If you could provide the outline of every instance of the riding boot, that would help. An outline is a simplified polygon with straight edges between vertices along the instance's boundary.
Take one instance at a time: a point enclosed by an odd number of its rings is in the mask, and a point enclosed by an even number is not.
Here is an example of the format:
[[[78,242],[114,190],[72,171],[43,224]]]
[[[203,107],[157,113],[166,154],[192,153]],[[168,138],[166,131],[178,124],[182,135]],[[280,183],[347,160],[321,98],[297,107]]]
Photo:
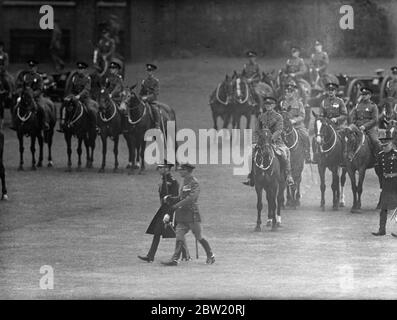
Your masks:
[[[386,234],[386,229],[387,215],[387,211],[386,209],[382,209],[380,212],[380,221],[379,228],[378,232],[374,233],[375,232],[371,233],[375,236],[382,236]]]
[[[283,153],[281,157],[283,163],[282,168],[283,166],[286,177],[286,181],[287,185],[293,185],[294,183],[294,181],[291,174],[291,168],[290,161],[288,155],[287,155]]]
[[[160,129],[160,115],[159,111],[157,107],[151,104],[150,106],[152,110],[153,119],[155,128]]]
[[[248,186],[252,186],[251,187],[255,185],[254,174],[253,176],[254,159],[254,155],[253,153],[252,158],[251,170],[247,177],[247,181],[244,181],[243,184]]]
[[[199,241],[200,243],[203,247],[205,251],[207,256],[207,260],[206,263],[209,264],[213,264],[215,262],[215,258],[213,253],[207,240],[203,238],[200,240]]]
[[[65,107],[61,106],[60,111],[59,125],[59,129],[57,131],[61,133],[65,132],[64,131],[64,122],[65,120],[63,112],[64,114],[64,108]]]

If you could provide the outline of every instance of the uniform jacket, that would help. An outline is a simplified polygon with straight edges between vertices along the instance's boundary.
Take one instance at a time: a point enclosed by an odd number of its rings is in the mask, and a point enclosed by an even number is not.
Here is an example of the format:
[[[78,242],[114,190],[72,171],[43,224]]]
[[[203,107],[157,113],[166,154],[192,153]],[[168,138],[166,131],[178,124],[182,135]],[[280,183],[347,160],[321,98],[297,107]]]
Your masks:
[[[350,122],[356,125],[357,127],[364,126],[366,131],[370,130],[376,126],[378,122],[378,109],[376,104],[371,101],[362,101],[351,111],[350,118]]]
[[[291,120],[295,120],[294,128],[300,128],[298,129],[304,128],[305,109],[302,102],[298,99],[297,98],[294,98],[290,99],[286,99],[282,101],[281,102],[281,106],[282,110],[286,110],[291,109],[287,112],[291,115]]]
[[[387,84],[386,90],[387,90],[388,97],[390,97],[397,98],[397,78],[395,79],[391,79]]]
[[[337,127],[339,127],[343,124],[344,124],[348,117],[347,110],[343,100],[338,97],[334,97],[332,98],[328,96],[321,102],[320,107],[319,114],[320,116],[328,118],[328,119],[335,118],[337,119]]]
[[[377,163],[379,164],[378,168],[381,174],[382,180],[382,187],[380,205],[381,203],[381,209],[394,210],[397,206],[397,150],[393,148],[390,152],[386,153],[382,151],[378,154]],[[387,177],[388,174],[392,174],[392,177]]]
[[[80,99],[83,100],[88,99],[90,96],[91,84],[91,77],[87,75],[81,74],[76,73],[72,78],[71,83],[71,93],[75,95],[80,95]]]
[[[43,81],[41,76],[39,73],[31,71],[32,70],[27,70],[25,71],[20,73],[20,74],[16,81],[16,86],[17,90],[21,90],[24,86],[29,87],[33,90],[33,93],[34,97],[38,97],[41,93],[43,89]]]
[[[189,177],[184,178],[183,184],[180,190],[178,197],[171,197],[170,200],[174,202],[174,206],[177,208],[175,212],[176,216],[175,219],[177,223],[186,223],[201,222],[201,219],[197,203],[200,191],[199,183],[196,178],[192,176],[187,176]]]
[[[159,93],[159,80],[153,76],[149,76],[149,77],[142,81],[140,93],[140,96],[147,96],[149,102],[154,102],[152,101],[157,100]]]
[[[253,143],[257,143],[258,139],[258,134],[261,129],[268,128],[272,133],[272,139],[276,145],[283,144],[281,135],[283,130],[283,119],[281,115],[274,110],[270,110],[263,113],[258,116],[258,120],[256,122],[256,127],[254,132]]]
[[[288,59],[286,63],[286,67],[287,73],[295,73],[297,77],[302,76],[307,72],[307,68],[305,64],[303,59],[299,57],[293,57],[289,59]]]
[[[326,69],[329,63],[329,58],[327,53],[323,51],[321,52],[316,52],[311,55],[311,65],[316,68],[317,68],[321,69],[318,71],[322,74],[326,72]]]
[[[169,226],[165,225],[163,221],[165,214],[170,214],[170,221],[172,221],[173,212],[171,209],[171,205],[163,202],[163,198],[168,195],[171,196],[178,196],[179,185],[177,181],[169,174],[165,174],[162,179],[162,182],[159,186],[159,194],[161,206],[153,218],[146,232],[148,234],[161,235],[165,238],[174,238],[175,234],[174,230]]]
[[[112,98],[116,101],[120,102],[121,98],[121,94],[124,89],[124,86],[122,76],[118,74],[117,75],[111,74],[106,78],[105,82],[107,89]]]
[[[250,63],[245,64],[242,72],[242,76],[247,79],[251,79],[252,81],[252,83],[256,83],[260,81],[260,69],[258,63],[254,63],[248,62]]]

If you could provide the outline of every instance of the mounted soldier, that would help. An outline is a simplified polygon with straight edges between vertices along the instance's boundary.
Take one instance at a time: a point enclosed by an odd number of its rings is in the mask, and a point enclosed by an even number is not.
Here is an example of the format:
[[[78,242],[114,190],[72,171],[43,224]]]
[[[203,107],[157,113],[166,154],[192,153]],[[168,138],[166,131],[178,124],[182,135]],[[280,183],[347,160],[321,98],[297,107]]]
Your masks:
[[[141,84],[141,88],[139,94],[142,100],[147,104],[156,128],[160,128],[160,114],[156,103],[159,93],[159,80],[154,77],[154,71],[157,70],[157,66],[153,64],[146,64],[147,78],[143,80]]]
[[[9,57],[8,53],[4,51],[5,46],[3,41],[0,41],[0,74],[1,72],[8,83],[9,81],[9,83],[11,86],[13,81],[11,76],[8,71],[9,63]]]
[[[391,75],[391,80],[388,81],[386,89],[387,97],[390,98],[397,99],[397,66],[392,66],[394,67],[391,67],[392,74]]]
[[[34,110],[37,112],[40,124],[41,130],[46,130],[49,128],[48,119],[46,119],[46,104],[51,103],[48,98],[44,98],[42,95],[43,87],[43,80],[41,76],[38,72],[38,62],[32,59],[27,62],[28,64],[28,69],[20,72],[16,80],[15,84],[16,90],[17,97],[18,96],[16,108],[23,91],[26,90],[31,93],[33,98],[35,102],[33,106]],[[12,117],[12,124],[11,129],[16,130],[15,119],[15,115],[16,109],[15,107]]]
[[[305,113],[305,109],[301,100],[298,94],[298,87],[295,82],[291,81],[292,82],[288,83],[285,91],[285,97],[280,103],[280,109],[289,113],[291,117],[291,123],[297,131],[299,136],[302,140],[304,145],[305,155],[305,159],[306,163],[311,163],[310,150],[310,141],[308,132],[304,125]]]
[[[370,140],[373,154],[375,158],[381,149],[381,144],[378,138],[378,108],[376,104],[371,101],[372,90],[366,87],[360,89],[361,95],[358,103],[351,112],[349,117],[350,121],[349,122],[357,126],[361,131],[365,132]]]
[[[105,86],[111,98],[119,105],[120,105],[124,88],[123,78],[121,74],[120,75],[120,71],[122,68],[122,63],[119,59],[115,58],[114,58],[111,63],[109,67],[109,72],[105,80]]]
[[[265,112],[261,113],[258,117],[256,124],[256,128],[254,132],[253,141],[253,150],[256,151],[256,145],[260,131],[265,128],[269,129],[274,137],[272,137],[274,150],[277,155],[278,155],[282,165],[282,169],[284,170],[286,177],[286,181],[288,185],[295,184],[291,175],[290,153],[288,148],[283,141],[281,135],[283,131],[283,119],[281,115],[274,110],[277,102],[275,98],[271,97],[265,97],[264,102]],[[249,186],[254,186],[253,165],[250,173],[248,176],[248,181],[242,183]]]
[[[315,89],[321,90],[324,86],[324,78],[327,72],[327,68],[329,64],[329,58],[326,52],[322,50],[322,44],[317,40],[314,47],[316,51],[311,55],[310,66],[310,78],[311,84]]]
[[[76,74],[72,78],[70,84],[70,88],[66,88],[66,93],[74,99],[79,100],[83,105],[89,117],[90,127],[94,128],[98,131],[99,130],[96,123],[97,118],[98,108],[97,103],[91,99],[90,95],[91,87],[91,77],[87,73],[88,64],[84,62],[77,62],[77,70]],[[63,132],[63,128],[64,124],[63,122],[64,118],[63,112],[63,108],[61,108],[60,113],[60,128],[59,132]]]
[[[247,82],[250,90],[250,105],[255,105],[259,102],[259,107],[262,107],[263,103],[263,99],[261,93],[258,88],[258,85],[261,79],[261,74],[259,66],[256,60],[257,54],[253,51],[248,51],[246,55],[247,55],[248,59],[248,63],[244,64],[243,70],[241,74],[242,78]]]
[[[347,110],[344,102],[341,98],[337,97],[336,94],[338,87],[337,83],[330,82],[326,84],[327,96],[320,104],[319,117],[323,117],[331,120],[334,124],[337,132],[341,131],[344,127],[348,116]],[[318,163],[319,154],[318,146],[314,139],[313,144],[313,163]]]
[[[300,56],[300,48],[298,47],[292,47],[291,50],[291,57],[287,60],[286,65],[286,73],[295,80],[295,79],[300,81],[307,71],[307,68],[304,61]]]

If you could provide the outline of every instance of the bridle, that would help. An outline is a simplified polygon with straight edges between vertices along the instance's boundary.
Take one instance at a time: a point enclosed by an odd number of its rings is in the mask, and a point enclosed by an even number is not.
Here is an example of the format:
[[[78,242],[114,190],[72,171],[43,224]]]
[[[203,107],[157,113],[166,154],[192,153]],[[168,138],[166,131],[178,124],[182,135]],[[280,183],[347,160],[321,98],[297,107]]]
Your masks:
[[[111,106],[113,107],[113,111],[112,115],[108,118],[105,117],[101,111],[99,113],[100,117],[103,122],[108,122],[110,121],[116,116],[117,112],[117,107],[114,101],[109,96],[109,101]]]
[[[144,117],[146,114],[146,110],[147,108],[144,102],[138,97],[134,94],[134,95],[139,102],[140,103],[132,107],[128,107],[127,105],[127,115],[128,121],[131,125],[135,125],[141,122]],[[143,106],[143,110],[142,114],[138,119],[134,121],[131,119],[129,110],[138,109],[139,109],[139,105],[141,105]],[[132,93],[130,97],[128,97],[128,102],[130,102],[130,100],[132,95]]]
[[[249,89],[247,84],[244,81],[243,82],[239,76],[235,81],[236,81],[236,85],[237,101],[240,104],[244,104],[248,101],[249,95]],[[246,89],[246,94],[244,99],[242,99],[240,98],[241,94],[241,83],[243,83],[245,84],[247,88]]]
[[[299,140],[299,136],[295,128],[296,127],[292,127],[292,129],[288,132],[284,132],[284,136],[286,137],[291,135],[293,134],[295,138],[294,137],[294,141],[292,145],[292,146],[289,147],[287,144],[287,148],[290,150],[294,149],[297,145]]]
[[[216,98],[218,102],[224,105],[227,105],[228,104],[227,100],[227,96],[226,98],[226,101],[222,101],[220,97],[219,96],[219,92],[221,87],[223,83],[219,83],[216,90]]]
[[[328,149],[324,150],[323,148],[323,144],[326,145],[328,141],[321,144],[319,144],[320,150],[320,152],[324,154],[329,152],[333,150],[336,144],[337,140],[337,135],[335,130],[332,125],[327,124],[329,123],[324,123],[326,125],[330,127],[332,131],[334,137],[332,145]],[[323,135],[319,134],[321,133],[319,132],[315,134],[317,138],[318,137],[321,136],[319,137],[323,138]],[[319,119],[317,119],[316,122],[319,121],[322,123],[324,122],[323,121]],[[320,131],[321,129],[321,128],[317,130]]]
[[[82,116],[83,116],[84,110],[82,102],[78,100],[76,100],[77,106],[78,106],[80,110],[78,112],[78,108],[75,108],[75,111],[71,119],[68,124],[69,127],[73,126],[77,121],[79,121]],[[68,101],[68,103],[71,103],[71,101]]]

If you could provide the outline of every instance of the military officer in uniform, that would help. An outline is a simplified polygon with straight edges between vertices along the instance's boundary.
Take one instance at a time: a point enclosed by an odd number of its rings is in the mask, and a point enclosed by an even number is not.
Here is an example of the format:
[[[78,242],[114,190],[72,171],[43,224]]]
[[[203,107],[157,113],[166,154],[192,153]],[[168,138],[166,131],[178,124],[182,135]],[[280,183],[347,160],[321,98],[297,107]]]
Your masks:
[[[315,43],[315,52],[311,55],[310,68],[310,78],[312,86],[320,86],[320,90],[323,85],[322,81],[318,82],[320,83],[315,83],[316,78],[318,73],[320,80],[323,80],[325,75],[326,75],[327,69],[329,62],[329,58],[327,53],[326,52],[322,50],[322,44],[317,40]]]
[[[249,60],[248,63],[244,64],[244,67],[241,75],[247,82],[250,89],[250,93],[251,105],[255,105],[256,103],[254,97],[258,98],[259,107],[262,107],[263,103],[263,99],[261,95],[257,90],[257,86],[261,78],[259,65],[256,61],[256,56],[257,56],[256,52],[252,51],[248,51],[247,56]]]
[[[191,229],[196,239],[203,247],[207,256],[206,264],[213,264],[215,261],[215,257],[207,240],[202,237],[201,223],[201,219],[198,208],[197,202],[200,191],[198,180],[192,175],[192,172],[195,167],[190,164],[182,164],[180,167],[179,172],[183,179],[183,184],[180,190],[179,196],[176,197],[166,196],[164,200],[168,203],[172,203],[172,209],[175,210],[176,229],[176,244],[174,253],[171,259],[163,264],[169,266],[176,266],[178,263],[178,258],[182,249],[185,238],[185,234]],[[164,219],[166,223],[170,221],[170,216],[165,214]]]
[[[294,83],[289,83],[286,88],[285,98],[280,102],[280,110],[288,112],[291,118],[290,120],[295,129],[296,129],[304,144],[305,156],[306,163],[311,163],[310,152],[310,141],[308,132],[304,125],[305,113],[305,109],[302,102],[299,98],[298,93],[298,86]]]
[[[335,128],[337,132],[341,130],[344,126],[348,117],[347,109],[343,100],[335,95],[338,88],[338,84],[331,82],[326,84],[327,93],[327,97],[322,101],[320,105],[319,116],[327,118],[331,120],[335,124]],[[314,139],[312,144],[313,150],[313,163],[318,163],[319,154],[318,145]]]
[[[277,102],[275,98],[271,97],[265,97],[264,100],[265,111],[259,115],[257,120],[253,138],[253,149],[255,150],[259,134],[259,131],[265,128],[269,129],[272,133],[272,138],[276,154],[280,156],[281,163],[286,175],[286,181],[288,185],[295,184],[291,175],[290,154],[288,147],[284,143],[282,139],[281,135],[283,131],[283,119],[281,115],[274,110]],[[246,185],[254,186],[253,167],[252,165],[250,174],[248,176],[248,181],[242,183]]]
[[[392,74],[391,75],[391,80],[388,81],[386,89],[387,95],[387,97],[391,97],[392,98],[397,99],[397,66],[392,66],[394,67],[391,67]]]
[[[178,182],[172,176],[170,170],[173,165],[167,163],[156,166],[159,172],[162,177],[162,181],[159,187],[160,202],[161,206],[152,220],[146,232],[148,234],[152,234],[153,238],[149,253],[145,256],[138,256],[138,258],[149,263],[153,261],[162,235],[163,238],[175,238],[175,232],[173,228],[173,218],[174,213],[171,209],[171,205],[164,202],[164,197],[168,196],[173,197],[178,196],[179,188]],[[191,260],[189,252],[185,241],[183,243],[181,251],[182,255],[182,259],[187,261]],[[163,219],[166,214],[170,217],[166,224]]]
[[[362,131],[366,133],[370,140],[372,145],[372,150],[374,154],[375,158],[381,149],[381,145],[378,136],[378,108],[376,104],[371,101],[371,97],[372,93],[371,89],[364,87],[361,90],[361,95],[359,103],[353,109],[350,114],[350,123],[354,124]]]
[[[88,64],[84,62],[77,62],[77,73],[71,78],[70,88],[66,88],[66,92],[70,92],[71,95],[76,99],[81,101],[85,109],[88,114],[89,119],[91,128],[96,128],[97,132],[99,130],[96,123],[97,119],[98,107],[96,102],[90,98],[91,84],[91,80],[90,76],[86,74],[88,66]],[[63,113],[63,108],[61,108],[61,115],[60,128],[59,132],[63,132],[63,122],[64,118]]]
[[[305,64],[303,59],[300,56],[300,48],[296,47],[292,47],[291,50],[291,58],[288,59],[286,63],[286,71],[291,77],[295,79],[299,79],[302,78],[307,71],[307,68]]]
[[[121,73],[120,75],[120,71],[122,67],[121,62],[117,59],[113,59],[109,67],[109,73],[105,80],[105,85],[109,93],[111,98],[119,105],[121,102],[122,97],[121,96],[124,89],[123,79]]]
[[[148,63],[147,65],[146,63],[147,78],[142,81],[139,95],[143,101],[148,103],[154,123],[156,128],[160,128],[160,116],[158,108],[155,104],[159,94],[159,80],[154,77],[154,71],[157,70],[157,66],[153,64]]]
[[[382,188],[380,200],[380,208],[381,206],[379,228],[378,232],[373,232],[373,236],[382,236],[386,234],[386,226],[388,210],[395,210],[397,207],[397,149],[395,144],[393,141],[393,136],[397,133],[394,128],[391,129],[386,131],[386,137],[380,139],[382,144],[382,151],[379,152],[377,158],[377,165],[382,178]],[[397,238],[397,234],[392,233],[393,236]]]
[[[48,100],[42,97],[43,84],[43,80],[41,76],[38,72],[38,62],[32,59],[27,62],[29,69],[21,72],[16,80],[15,87],[16,85],[16,93],[18,97],[21,97],[22,92],[26,89],[31,90],[33,97],[36,102],[34,106],[37,112],[40,124],[42,130],[47,130],[49,127],[48,121],[46,120],[45,109],[45,104],[48,103]],[[11,129],[16,130],[15,121],[15,115],[16,107],[13,114],[12,124]]]
[[[12,82],[12,78],[10,74],[9,74],[7,70],[9,66],[9,57],[8,53],[4,51],[5,46],[3,41],[0,41],[0,73],[3,73],[7,81]]]

